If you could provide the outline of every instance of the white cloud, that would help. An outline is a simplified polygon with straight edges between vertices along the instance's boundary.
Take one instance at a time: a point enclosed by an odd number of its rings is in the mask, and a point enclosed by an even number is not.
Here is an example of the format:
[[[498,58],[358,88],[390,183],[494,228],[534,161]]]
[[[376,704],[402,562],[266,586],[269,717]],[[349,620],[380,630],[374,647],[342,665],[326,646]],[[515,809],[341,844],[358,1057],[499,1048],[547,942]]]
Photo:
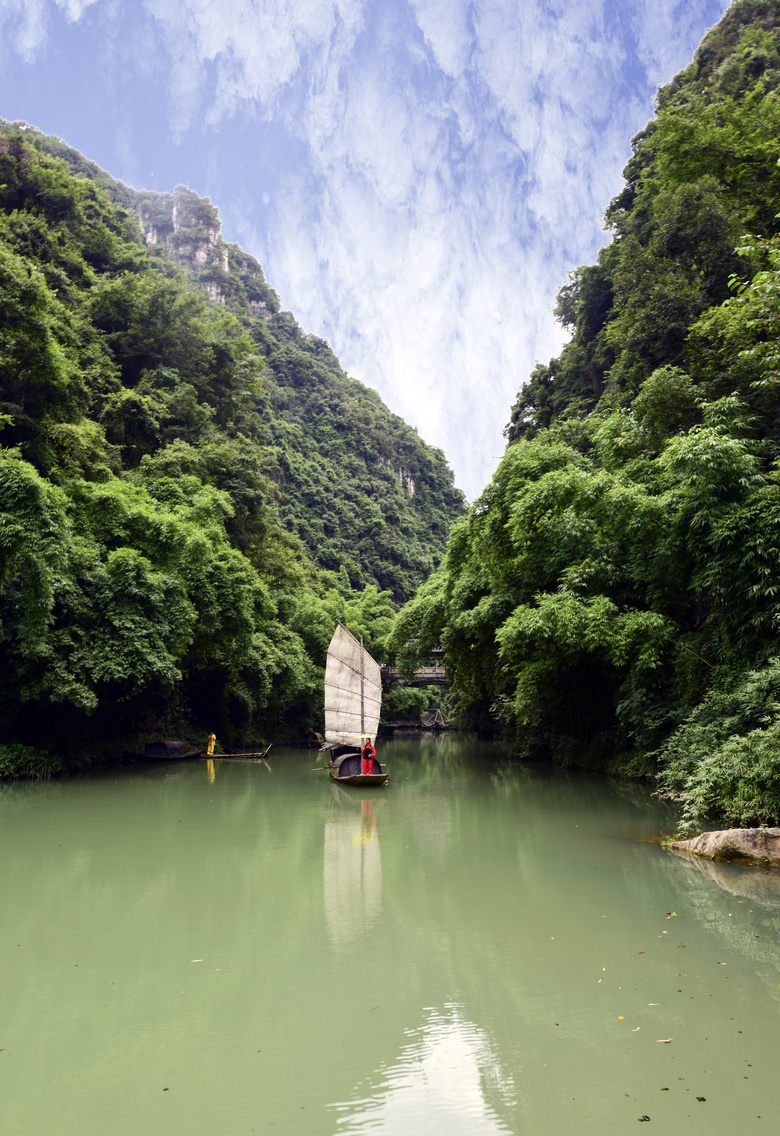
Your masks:
[[[49,4],[47,0],[0,0],[0,44],[5,49],[11,48],[27,62],[32,61],[46,40]]]
[[[462,75],[470,60],[472,47],[469,22],[470,6],[465,0],[411,0],[421,30],[439,68],[445,73],[453,77]]]
[[[145,0],[145,8],[165,33],[175,67],[173,77],[176,95],[180,92],[178,128],[183,129],[192,121],[195,111],[193,95],[204,81],[208,62],[217,65],[217,82],[213,102],[206,110],[207,121],[218,122],[223,115],[233,113],[245,103],[256,103],[263,115],[273,115],[280,96],[311,60],[327,45],[337,26],[350,37],[355,34],[363,4],[356,0],[200,0]]]
[[[100,0],[56,0],[56,4],[65,15],[70,22],[76,22],[81,19],[85,11]]]
[[[51,13],[53,8],[59,9],[70,22],[78,22],[88,8],[101,0],[46,0],[0,0],[0,49],[13,49],[26,63],[32,63],[48,43]]]

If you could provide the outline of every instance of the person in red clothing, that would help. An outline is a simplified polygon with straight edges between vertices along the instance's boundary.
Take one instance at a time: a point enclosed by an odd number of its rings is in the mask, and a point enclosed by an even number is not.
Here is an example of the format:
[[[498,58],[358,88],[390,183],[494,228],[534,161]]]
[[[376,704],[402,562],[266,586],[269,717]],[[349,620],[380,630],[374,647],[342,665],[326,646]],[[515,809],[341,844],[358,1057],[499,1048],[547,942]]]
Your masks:
[[[365,737],[364,744],[361,751],[362,761],[362,774],[370,774],[373,770],[373,760],[376,755],[376,751],[369,737]]]

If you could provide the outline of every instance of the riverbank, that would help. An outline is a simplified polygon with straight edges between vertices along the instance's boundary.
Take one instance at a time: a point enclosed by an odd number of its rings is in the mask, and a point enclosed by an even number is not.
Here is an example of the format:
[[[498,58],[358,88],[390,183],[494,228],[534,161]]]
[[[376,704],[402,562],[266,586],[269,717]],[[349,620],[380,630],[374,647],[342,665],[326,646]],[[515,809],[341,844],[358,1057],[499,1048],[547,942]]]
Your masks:
[[[765,827],[708,831],[695,838],[668,842],[666,846],[675,851],[696,855],[709,860],[776,867],[780,867],[780,828]]]
[[[17,743],[0,744],[0,780],[39,779],[57,776],[67,771],[68,765],[62,758],[48,752]]]
[[[136,762],[132,755],[142,752],[145,743],[156,739],[147,736],[142,742],[136,738],[121,738],[110,744],[90,749],[84,746],[72,751],[56,752],[16,742],[0,744],[0,782],[27,780],[44,780],[86,771],[128,767]],[[233,747],[217,741],[214,757],[227,757],[240,753],[265,751],[270,743],[254,739],[244,742],[239,739]],[[208,741],[202,730],[179,731],[186,751],[201,750],[205,757]],[[277,735],[270,740],[275,747],[289,745],[298,748],[306,748],[318,744],[314,735],[288,737]]]

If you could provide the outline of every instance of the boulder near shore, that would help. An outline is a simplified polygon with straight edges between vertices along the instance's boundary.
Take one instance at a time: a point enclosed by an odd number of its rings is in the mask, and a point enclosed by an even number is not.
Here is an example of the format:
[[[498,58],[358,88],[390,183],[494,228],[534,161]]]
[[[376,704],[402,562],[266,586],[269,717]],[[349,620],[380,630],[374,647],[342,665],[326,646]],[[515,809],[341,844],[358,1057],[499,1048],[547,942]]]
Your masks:
[[[696,854],[711,860],[738,862],[768,866],[780,867],[780,828],[772,828],[733,829],[706,832],[693,839],[672,841],[665,845],[672,849]]]

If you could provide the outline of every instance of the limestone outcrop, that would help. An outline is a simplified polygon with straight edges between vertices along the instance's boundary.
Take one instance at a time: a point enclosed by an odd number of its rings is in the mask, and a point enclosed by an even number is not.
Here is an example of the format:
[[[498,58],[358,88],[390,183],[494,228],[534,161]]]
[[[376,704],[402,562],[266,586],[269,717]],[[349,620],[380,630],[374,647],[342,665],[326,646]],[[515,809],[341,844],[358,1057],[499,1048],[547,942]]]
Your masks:
[[[754,828],[750,829],[734,829],[706,832],[695,838],[687,840],[672,841],[667,846],[674,850],[688,852],[716,861],[742,862],[748,864],[760,864],[766,866],[780,867],[780,828]]]

